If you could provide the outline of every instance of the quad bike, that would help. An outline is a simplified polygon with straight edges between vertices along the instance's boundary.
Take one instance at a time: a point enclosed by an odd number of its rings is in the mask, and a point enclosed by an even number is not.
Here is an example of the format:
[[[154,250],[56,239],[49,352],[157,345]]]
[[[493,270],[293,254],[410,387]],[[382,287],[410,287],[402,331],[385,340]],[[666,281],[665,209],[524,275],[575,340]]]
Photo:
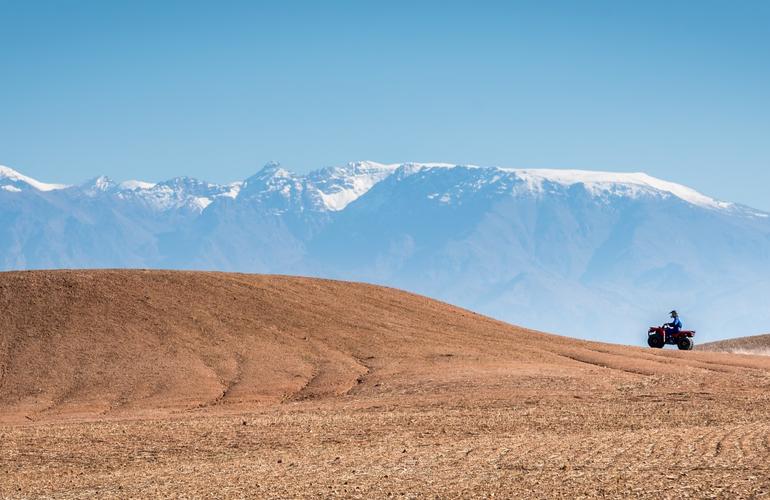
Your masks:
[[[696,332],[688,330],[681,330],[677,332],[671,331],[667,332],[665,327],[660,326],[658,327],[650,327],[648,333],[648,345],[652,348],[663,348],[665,344],[676,345],[681,350],[692,350],[694,345],[693,338]]]

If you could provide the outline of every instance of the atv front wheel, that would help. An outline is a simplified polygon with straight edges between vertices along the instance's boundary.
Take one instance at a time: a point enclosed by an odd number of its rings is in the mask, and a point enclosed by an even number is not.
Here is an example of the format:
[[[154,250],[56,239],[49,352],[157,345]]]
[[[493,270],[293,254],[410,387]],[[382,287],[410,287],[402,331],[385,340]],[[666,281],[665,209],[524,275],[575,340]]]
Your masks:
[[[694,343],[691,338],[685,337],[678,341],[677,345],[680,350],[692,350],[694,345]]]
[[[648,336],[648,343],[649,347],[654,348],[663,348],[665,342],[663,337],[660,333],[656,333]]]

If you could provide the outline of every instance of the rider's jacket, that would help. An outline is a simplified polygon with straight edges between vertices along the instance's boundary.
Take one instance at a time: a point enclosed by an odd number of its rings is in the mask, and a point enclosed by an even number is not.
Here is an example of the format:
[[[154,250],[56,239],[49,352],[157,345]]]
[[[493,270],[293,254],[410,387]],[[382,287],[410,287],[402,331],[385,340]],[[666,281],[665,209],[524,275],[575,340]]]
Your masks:
[[[677,330],[681,330],[682,327],[682,323],[678,316],[672,319],[673,320],[669,324],[671,327]]]

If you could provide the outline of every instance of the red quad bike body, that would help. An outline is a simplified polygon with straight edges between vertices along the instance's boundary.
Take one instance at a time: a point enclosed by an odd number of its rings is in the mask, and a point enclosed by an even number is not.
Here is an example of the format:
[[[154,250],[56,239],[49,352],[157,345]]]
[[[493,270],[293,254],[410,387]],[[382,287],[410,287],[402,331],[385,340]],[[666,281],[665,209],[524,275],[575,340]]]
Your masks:
[[[681,350],[692,350],[694,343],[693,338],[696,332],[689,330],[681,330],[678,332],[674,332],[666,333],[666,329],[663,327],[650,327],[648,333],[648,345],[653,348],[663,348],[665,344],[675,345]]]

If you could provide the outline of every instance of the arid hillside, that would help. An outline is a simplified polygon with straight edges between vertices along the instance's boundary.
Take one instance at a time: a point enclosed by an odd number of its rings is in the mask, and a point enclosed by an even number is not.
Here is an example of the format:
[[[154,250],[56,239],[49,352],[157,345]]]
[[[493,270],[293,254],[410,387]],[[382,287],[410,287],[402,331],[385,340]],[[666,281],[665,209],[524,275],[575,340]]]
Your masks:
[[[725,352],[739,354],[746,354],[770,356],[770,333],[763,335],[759,335],[742,337],[719,341],[711,342],[696,346],[698,350],[714,352]]]
[[[158,271],[56,271],[0,273],[0,369],[0,417],[46,418],[57,415],[119,415],[216,407],[251,407],[287,401],[349,395],[397,395],[421,392],[458,394],[466,383],[473,383],[472,393],[511,377],[514,386],[529,378],[552,378],[556,387],[602,390],[609,383],[639,375],[670,375],[709,368],[709,355],[694,356],[675,352],[663,353],[583,342],[524,330],[418,296],[391,289],[360,284],[293,277]],[[611,368],[603,378],[581,380],[585,373],[598,367]],[[730,361],[729,370],[761,366],[757,360]]]
[[[442,385],[430,389],[457,392],[453,383],[486,373],[525,376],[534,370],[541,376],[571,377],[570,372],[604,356],[583,343],[523,330],[438,302],[396,290],[360,284],[291,277],[159,271],[51,271],[0,273],[0,369],[0,417],[46,419],[57,416],[114,416],[238,406],[255,407],[290,401],[348,395],[398,394],[421,391],[440,380]],[[651,371],[636,361],[622,360],[623,369]]]
[[[548,497],[611,496],[656,498],[761,496],[770,492],[770,357],[687,351],[646,349],[587,342],[526,330],[409,293],[370,285],[294,277],[138,270],[134,271],[46,271],[0,273],[0,497],[273,497],[500,496]]]

